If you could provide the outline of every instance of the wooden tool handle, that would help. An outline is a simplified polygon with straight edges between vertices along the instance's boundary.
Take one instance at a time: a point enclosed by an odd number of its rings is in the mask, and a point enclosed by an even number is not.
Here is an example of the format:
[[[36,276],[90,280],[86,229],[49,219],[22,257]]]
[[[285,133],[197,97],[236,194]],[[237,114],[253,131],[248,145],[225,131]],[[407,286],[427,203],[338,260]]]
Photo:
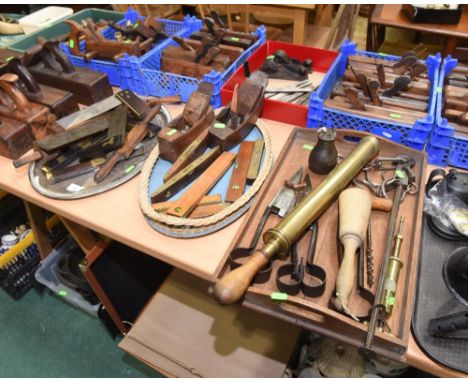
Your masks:
[[[13,166],[16,168],[22,167],[24,165],[30,163],[39,159],[42,159],[42,153],[39,151],[35,151],[31,153],[23,155],[23,156],[13,161]]]
[[[94,177],[94,180],[98,183],[100,182],[108,176],[116,164],[122,159],[123,159],[123,155],[118,151],[116,152],[115,152],[113,156],[108,159],[96,173]]]
[[[259,251],[255,251],[246,263],[224,275],[216,284],[213,291],[213,294],[216,301],[221,304],[231,304],[239,300],[246,291],[256,274],[267,264],[269,259]]]
[[[31,104],[15,84],[19,77],[15,74],[9,73],[4,73],[0,78],[0,86],[4,91],[12,100],[15,104],[19,112],[28,112],[31,108]]]
[[[376,210],[386,212],[390,212],[392,208],[393,202],[391,199],[387,199],[378,197],[373,197],[371,206],[373,210]]]
[[[179,95],[173,95],[175,96],[159,97],[151,97],[147,99],[147,103],[151,106],[158,104],[169,103],[180,103],[181,101],[181,96]]]

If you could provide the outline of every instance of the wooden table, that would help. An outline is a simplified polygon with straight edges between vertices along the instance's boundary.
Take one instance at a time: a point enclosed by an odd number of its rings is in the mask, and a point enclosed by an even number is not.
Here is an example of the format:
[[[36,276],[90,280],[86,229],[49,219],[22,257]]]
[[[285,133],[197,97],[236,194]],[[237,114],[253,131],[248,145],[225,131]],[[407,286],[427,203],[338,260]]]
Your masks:
[[[44,208],[65,218],[137,249],[145,253],[202,278],[210,280],[236,234],[244,222],[245,216],[218,232],[209,236],[193,239],[177,239],[167,237],[155,231],[147,224],[139,207],[138,196],[139,176],[124,184],[100,195],[78,200],[60,201],[44,197],[35,191],[30,184],[26,167],[15,169],[10,160],[0,156],[0,188],[13,194],[33,204]],[[439,376],[467,376],[437,364],[428,358],[419,348],[411,336],[405,362],[420,369]],[[293,126],[273,121],[266,121],[267,128],[272,137],[274,157],[278,156],[291,131]],[[182,106],[168,106],[173,118],[182,112]],[[428,166],[428,171],[432,170],[433,166]]]
[[[308,13],[310,10],[314,10],[318,7],[315,24],[322,25],[331,25],[331,21],[333,17],[333,5],[323,4],[324,5],[306,4],[251,4],[248,8],[248,13],[262,13],[282,17],[290,17],[293,21],[293,43],[303,45],[305,40],[306,31],[307,27]],[[243,5],[238,4],[229,8],[233,12],[243,12],[247,8]],[[218,5],[212,5],[212,8],[219,8],[224,10],[225,6]],[[189,6],[195,6],[192,4],[186,4]]]
[[[385,4],[383,5],[376,5],[369,19],[367,35],[367,45],[366,49],[369,51],[377,51],[385,38],[385,28],[390,27],[399,28],[445,37],[446,39],[443,52],[444,56],[449,54],[453,54],[457,46],[458,39],[464,39],[468,40],[468,7],[465,6],[460,22],[456,25],[438,24],[411,23],[407,17],[401,12],[401,4]]]

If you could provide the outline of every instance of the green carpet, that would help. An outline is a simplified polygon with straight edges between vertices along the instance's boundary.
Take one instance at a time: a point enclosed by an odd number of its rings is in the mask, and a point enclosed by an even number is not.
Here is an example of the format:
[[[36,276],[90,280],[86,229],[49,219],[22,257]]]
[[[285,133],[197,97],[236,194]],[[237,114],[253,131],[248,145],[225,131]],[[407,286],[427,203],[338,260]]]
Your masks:
[[[113,340],[101,322],[96,318],[72,306],[46,290],[42,295],[34,289],[30,291],[18,301],[11,299],[4,291],[0,289],[0,322],[2,326],[0,345],[0,378],[13,377],[119,377],[131,378],[162,377],[157,372],[132,357],[117,347],[119,339]]]

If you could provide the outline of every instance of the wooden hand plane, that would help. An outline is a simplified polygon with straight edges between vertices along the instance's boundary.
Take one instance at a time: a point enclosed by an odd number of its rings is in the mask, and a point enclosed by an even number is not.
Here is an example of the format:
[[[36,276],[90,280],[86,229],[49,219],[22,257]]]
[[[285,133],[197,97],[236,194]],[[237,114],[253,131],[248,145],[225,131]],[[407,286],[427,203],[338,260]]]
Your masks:
[[[218,45],[209,38],[199,41],[183,39],[177,36],[172,37],[180,46],[169,46],[163,50],[161,61],[161,70],[177,74],[199,78],[208,73],[213,69],[217,71],[223,72],[231,63],[241,52],[230,51],[226,54],[227,49]]]
[[[239,47],[245,50],[249,48],[259,38],[256,35],[248,33],[231,31],[225,28],[221,27],[221,25],[211,18],[207,17],[203,19],[204,27],[201,31],[192,33],[190,38],[200,40],[206,37],[210,37],[215,36],[220,30],[224,31],[220,40],[222,44]]]
[[[29,101],[38,103],[49,108],[50,111],[59,119],[79,110],[79,107],[74,95],[70,92],[37,83],[35,79],[26,67],[22,64],[21,60],[17,58],[12,58],[7,64],[6,69],[8,72],[16,74],[19,78],[17,84],[19,88]]]
[[[240,86],[236,85],[231,103],[227,106],[221,109],[215,116],[215,123],[210,127],[209,134],[209,145],[221,145],[223,150],[229,150],[245,139],[252,129],[260,115],[263,108],[265,90],[268,82],[267,76],[262,71],[255,71],[250,77],[243,82]]]
[[[231,104],[217,113],[216,120],[210,124],[209,129],[203,128],[190,130],[190,138],[184,148],[175,159],[171,158],[172,165],[163,178],[165,183],[152,194],[152,201],[162,201],[178,192],[195,178],[222,153],[229,150],[243,141],[252,129],[262,110],[265,89],[267,85],[267,76],[261,72],[254,72],[250,78],[244,81],[240,87],[236,86]],[[252,151],[247,155],[240,155],[238,161],[246,160],[250,161]],[[171,130],[162,130],[163,134],[171,134]],[[210,151],[204,152],[209,145]],[[163,147],[160,140],[160,152]]]
[[[106,59],[110,59],[116,62],[126,54],[136,56],[140,56],[145,53],[151,48],[153,41],[152,37],[146,38],[142,42],[138,36],[134,41],[128,39],[124,40],[109,40],[97,37],[97,32],[95,33],[84,27],[73,20],[65,20],[64,22],[69,25],[71,31],[70,32],[69,44],[71,52],[75,55],[83,57],[87,60],[90,60],[94,58]],[[80,36],[84,36],[85,44],[85,51],[81,51],[79,46],[80,40]]]
[[[186,105],[182,114],[164,127],[158,135],[158,141],[161,159],[162,158],[173,163],[179,156],[203,131],[208,129],[212,124],[214,120],[214,111],[210,104],[213,89],[213,85],[205,82],[202,82],[196,91],[192,93]]]
[[[39,83],[59,89],[71,92],[75,95],[77,102],[86,105],[90,105],[112,95],[113,93],[106,74],[84,68],[74,67],[68,56],[60,49],[58,40],[45,40],[38,37],[38,44],[25,51],[23,58],[23,63]]]
[[[36,139],[40,139],[55,131],[55,123],[56,117],[50,112],[48,108],[39,104],[28,101],[16,85],[18,78],[15,74],[9,73],[5,73],[0,78],[0,87],[1,91],[0,102],[0,117],[4,117],[24,123],[28,125],[33,135]]]
[[[145,39],[151,38],[154,42],[158,42],[170,37],[164,32],[165,27],[163,23],[148,15],[142,22],[138,20],[133,24],[128,24],[124,26],[121,26],[116,23],[112,21],[108,21],[108,25],[114,29],[122,34],[123,36],[134,40],[138,37]]]

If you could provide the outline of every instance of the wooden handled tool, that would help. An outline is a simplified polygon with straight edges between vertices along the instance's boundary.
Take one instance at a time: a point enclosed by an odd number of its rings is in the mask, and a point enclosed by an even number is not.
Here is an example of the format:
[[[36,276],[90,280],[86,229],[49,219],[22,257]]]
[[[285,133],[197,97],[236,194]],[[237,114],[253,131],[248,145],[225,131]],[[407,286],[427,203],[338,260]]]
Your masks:
[[[327,177],[288,214],[283,219],[280,223],[273,228],[268,230],[263,236],[265,243],[261,249],[256,250],[250,258],[241,266],[223,276],[216,284],[213,290],[213,295],[218,302],[224,304],[231,304],[237,301],[243,296],[256,274],[272,259],[276,257],[285,258],[288,254],[291,246],[318,217],[347,185],[378,152],[380,147],[378,139],[372,136],[368,136],[361,139],[352,152],[329,173]]]
[[[369,223],[372,199],[371,194],[366,190],[358,188],[349,188],[341,193],[339,197],[339,238],[344,248],[344,253],[336,281],[336,297],[332,299],[333,304],[337,310],[344,312],[355,318],[349,310],[349,297],[356,281],[355,256],[356,252],[362,244],[365,239],[367,227]]]
[[[391,97],[402,91],[404,91],[408,87],[411,82],[411,77],[407,76],[403,76],[396,78],[392,87],[391,88],[384,91],[383,95],[389,97]]]
[[[366,75],[360,72],[356,72],[352,66],[350,66],[352,72],[354,76],[354,80],[356,80],[360,85],[362,90],[366,96],[370,98],[370,95],[367,86],[367,79]]]
[[[98,183],[108,176],[116,164],[120,161],[129,158],[137,145],[145,138],[149,131],[147,126],[160,111],[162,105],[157,105],[151,109],[143,121],[135,125],[125,138],[125,140],[121,147],[109,158],[95,174],[94,179]]]
[[[408,99],[427,103],[429,99],[429,96],[408,91],[407,92],[403,92],[392,98],[400,98],[403,100]],[[341,85],[345,87],[353,87],[359,89],[360,89],[360,85],[358,83],[350,81],[343,81],[342,80]]]
[[[379,96],[378,91],[380,87],[381,86],[379,81],[369,81],[367,85],[370,96],[372,103],[376,106],[382,106],[382,102]]]
[[[457,110],[450,109],[446,109],[444,112],[444,116],[450,120],[454,120],[465,125],[468,125],[468,112],[464,112]]]
[[[359,98],[359,94],[358,91],[352,88],[345,88],[344,91],[345,94],[352,106],[358,110],[366,111],[366,108]]]

